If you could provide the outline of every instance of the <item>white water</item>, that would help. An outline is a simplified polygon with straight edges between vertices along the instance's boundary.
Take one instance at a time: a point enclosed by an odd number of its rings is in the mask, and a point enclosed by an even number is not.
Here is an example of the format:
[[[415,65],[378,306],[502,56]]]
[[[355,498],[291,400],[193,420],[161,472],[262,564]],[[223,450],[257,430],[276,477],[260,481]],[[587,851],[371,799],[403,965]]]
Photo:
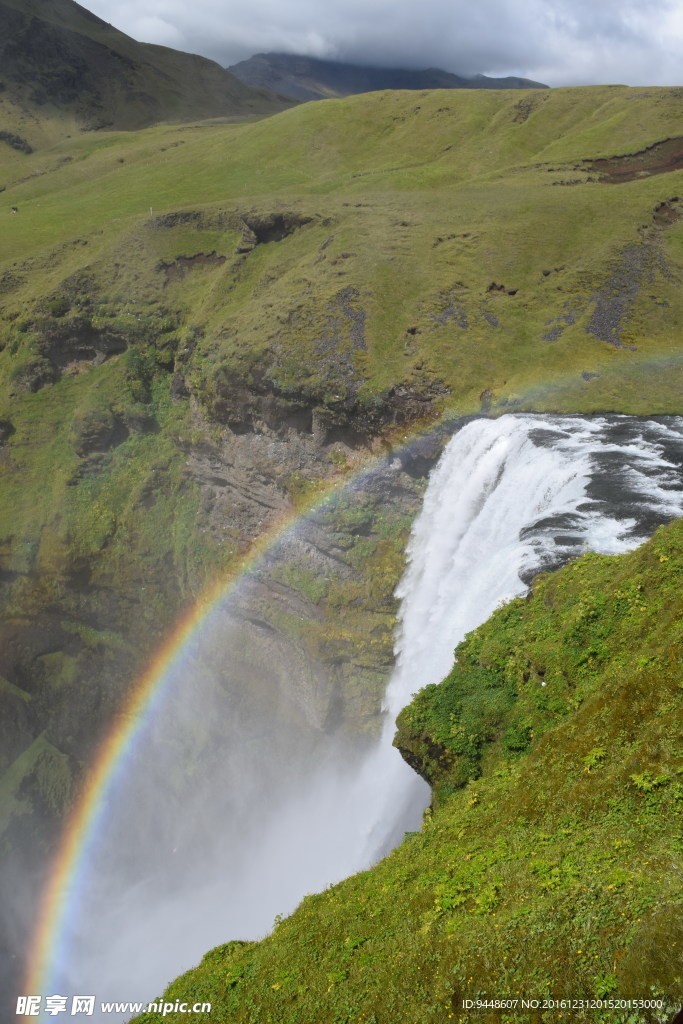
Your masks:
[[[236,938],[260,937],[271,927],[275,915],[289,913],[306,892],[316,891],[373,863],[420,821],[429,791],[391,746],[395,716],[420,687],[441,680],[451,668],[454,646],[503,602],[527,589],[520,577],[587,548],[611,554],[631,548],[657,524],[683,514],[683,420],[669,420],[666,425],[620,420],[507,416],[500,419],[471,421],[450,441],[432,475],[409,543],[409,565],[397,592],[401,598],[395,668],[386,693],[386,725],[376,748],[357,766],[333,757],[311,765],[307,782],[267,805],[243,806],[238,833],[229,819],[211,821],[212,842],[197,850],[197,860],[174,872],[173,889],[163,900],[146,898],[144,888],[127,889],[125,877],[117,876],[116,844],[126,844],[122,815],[112,821],[109,856],[98,877],[97,920],[84,917],[78,922],[72,957],[54,991],[97,992],[98,999],[153,999],[172,977],[191,966],[210,946]],[[211,807],[212,786],[230,786],[230,778],[207,780],[199,803]]]
[[[662,484],[671,481],[671,469],[657,444],[641,439],[638,445],[616,446],[605,437],[604,421],[507,416],[495,421],[479,420],[470,423],[452,439],[431,476],[422,511],[415,524],[409,546],[410,565],[396,593],[402,598],[397,669],[388,687],[388,707],[395,717],[417,686],[441,680],[451,668],[453,646],[490,615],[499,604],[526,590],[519,575],[541,565],[545,557],[556,558],[561,547],[553,536],[534,531],[539,522],[554,517],[574,518],[570,527],[556,531],[579,542],[579,548],[610,554],[626,551],[644,538],[627,536],[635,521],[629,515],[619,520],[600,507],[584,508],[596,454],[612,451],[623,457],[621,472],[629,476],[645,507],[659,508],[673,518],[681,513],[681,479],[676,491],[665,491]],[[657,474],[653,477],[645,475],[644,468]]]

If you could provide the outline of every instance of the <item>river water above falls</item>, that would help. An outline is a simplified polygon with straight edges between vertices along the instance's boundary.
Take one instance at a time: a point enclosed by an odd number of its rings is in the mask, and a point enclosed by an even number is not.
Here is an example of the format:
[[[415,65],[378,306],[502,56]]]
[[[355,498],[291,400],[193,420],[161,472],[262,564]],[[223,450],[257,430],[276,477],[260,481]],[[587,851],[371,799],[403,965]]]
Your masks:
[[[373,863],[419,824],[430,793],[391,746],[395,716],[418,688],[441,680],[451,668],[454,646],[502,602],[524,592],[531,577],[587,549],[612,554],[628,550],[651,534],[656,525],[683,514],[683,419],[637,420],[625,417],[584,418],[508,415],[496,420],[473,420],[451,439],[430,476],[422,507],[410,537],[408,567],[399,586],[400,606],[395,668],[386,693],[386,726],[375,748],[360,757],[334,744],[286,780],[286,755],[274,764],[254,733],[225,742],[225,773],[197,781],[196,797],[186,809],[189,840],[183,844],[180,864],[173,861],[174,849],[149,847],[150,862],[159,864],[153,878],[130,880],[129,849],[146,806],[178,814],[167,771],[148,777],[131,775],[127,787],[111,809],[82,894],[63,939],[64,954],[53,975],[56,993],[96,992],[98,1000],[150,1000],[213,945],[237,938],[257,938],[268,932],[276,915],[289,913],[301,898]],[[164,732],[185,722],[178,695]],[[203,699],[198,689],[188,688],[196,712]],[[170,746],[182,752],[184,736]]]

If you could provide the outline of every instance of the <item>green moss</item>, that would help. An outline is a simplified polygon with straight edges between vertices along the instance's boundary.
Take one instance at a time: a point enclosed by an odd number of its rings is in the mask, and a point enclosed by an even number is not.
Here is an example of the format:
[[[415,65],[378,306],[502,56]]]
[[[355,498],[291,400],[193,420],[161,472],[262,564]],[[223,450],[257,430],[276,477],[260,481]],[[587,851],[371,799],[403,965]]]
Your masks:
[[[301,594],[306,599],[316,606],[328,593],[330,588],[328,580],[314,573],[306,567],[288,562],[280,566],[275,566],[270,572],[271,577]]]
[[[409,763],[416,765],[430,784],[447,781],[449,785],[465,785],[468,780],[479,778],[484,745],[499,737],[504,723],[508,721],[517,696],[515,686],[501,676],[476,664],[465,666],[460,664],[442,684],[429,686],[421,692],[399,718],[397,741]],[[526,748],[529,727],[518,722],[507,726],[504,742],[509,749]]]
[[[111,651],[125,650],[128,645],[124,638],[110,630],[98,630],[83,624],[65,621],[61,625],[64,631],[79,637],[88,648],[106,647]],[[64,661],[64,655],[59,652],[46,658],[60,658]]]
[[[46,745],[36,760],[33,769],[33,783],[37,791],[37,796],[53,814],[62,815],[69,810],[76,786],[76,781],[69,758],[65,755],[50,745]]]

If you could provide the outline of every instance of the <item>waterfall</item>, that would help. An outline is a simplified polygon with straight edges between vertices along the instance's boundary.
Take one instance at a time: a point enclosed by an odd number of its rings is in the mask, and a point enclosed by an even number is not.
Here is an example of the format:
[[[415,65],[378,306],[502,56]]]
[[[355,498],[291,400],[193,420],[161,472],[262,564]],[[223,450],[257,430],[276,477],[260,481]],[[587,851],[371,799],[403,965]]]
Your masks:
[[[395,717],[417,689],[440,680],[450,671],[455,645],[502,603],[523,592],[535,573],[558,565],[585,549],[614,554],[634,547],[661,522],[683,515],[683,418],[643,421],[626,417],[577,417],[508,415],[499,419],[471,421],[450,440],[430,477],[422,508],[410,536],[407,569],[399,586],[400,608],[396,644],[396,666],[386,691],[386,725],[374,749],[356,765],[332,756],[310,766],[306,781],[268,805],[251,807],[251,818],[237,833],[230,821],[217,816],[211,821],[213,842],[198,864],[189,863],[174,874],[173,889],[163,901],[147,899],[139,887],[128,893],[111,849],[97,880],[104,895],[89,905],[99,907],[99,920],[80,920],[61,986],[73,992],[94,991],[103,999],[153,999],[173,976],[190,967],[210,946],[236,938],[260,938],[271,926],[275,915],[289,913],[302,897],[372,864],[400,840],[403,832],[417,827],[430,793],[391,746]],[[120,815],[113,824],[111,842],[126,845]],[[102,911],[114,892],[115,911]]]
[[[386,723],[381,740],[361,776],[364,801],[372,805],[360,832],[367,840],[360,858],[370,862],[401,838],[401,831],[416,827],[428,799],[427,787],[413,775],[391,746],[395,717],[419,688],[441,681],[452,668],[454,647],[501,604],[526,591],[528,581],[541,570],[557,567],[585,549],[609,555],[625,551],[644,541],[658,523],[683,515],[683,418],[660,423],[629,418],[540,417],[531,415],[472,421],[451,439],[430,477],[422,509],[412,529],[408,552],[408,567],[396,591],[401,600],[396,646],[396,666],[385,693]]]
[[[683,419],[664,424],[621,417],[592,419],[569,417],[508,416],[471,422],[452,438],[431,475],[422,510],[409,541],[409,566],[398,588],[401,605],[396,670],[388,686],[387,705],[394,718],[416,688],[439,681],[451,670],[453,646],[491,614],[498,605],[525,591],[527,582],[540,570],[558,566],[583,549],[612,555],[630,549],[650,535],[656,524],[683,515],[681,464],[683,457]]]

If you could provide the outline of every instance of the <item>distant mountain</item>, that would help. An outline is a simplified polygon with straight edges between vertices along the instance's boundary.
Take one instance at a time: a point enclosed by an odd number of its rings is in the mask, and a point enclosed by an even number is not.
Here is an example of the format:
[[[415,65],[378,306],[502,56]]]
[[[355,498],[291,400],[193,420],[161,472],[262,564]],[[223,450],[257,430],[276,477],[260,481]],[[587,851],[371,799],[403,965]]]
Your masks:
[[[431,89],[515,89],[548,88],[545,84],[517,77],[491,78],[481,75],[464,77],[435,68],[420,70],[356,66],[351,64],[317,59],[305,56],[262,52],[227,69],[244,83],[255,87],[266,88],[298,100],[307,100],[342,97],[355,94],[390,89],[414,90]]]
[[[83,128],[137,129],[162,120],[193,120],[219,116],[240,116],[271,113],[290,105],[285,99],[244,84],[212,60],[163,47],[136,42],[71,0],[0,0],[0,72],[3,121],[11,128],[18,111],[30,118],[34,113],[43,116],[56,110],[74,117]]]

